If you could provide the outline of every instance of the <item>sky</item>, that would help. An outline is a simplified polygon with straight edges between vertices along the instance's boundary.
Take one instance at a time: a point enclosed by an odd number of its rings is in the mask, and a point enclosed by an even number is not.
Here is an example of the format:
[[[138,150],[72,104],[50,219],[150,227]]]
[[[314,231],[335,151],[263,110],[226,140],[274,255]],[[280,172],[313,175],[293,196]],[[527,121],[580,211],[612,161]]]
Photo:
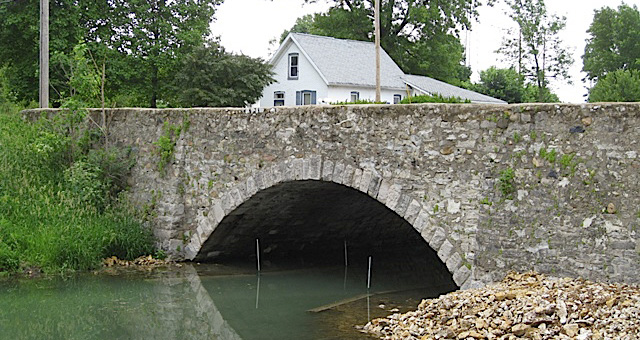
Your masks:
[[[298,17],[308,14],[325,11],[329,8],[327,3],[321,0],[314,4],[304,4],[304,0],[226,0],[218,8],[215,15],[215,20],[211,26],[213,34],[220,37],[221,44],[229,51],[255,57],[260,57],[267,60],[277,47],[269,42],[278,38],[284,30],[292,27]],[[581,71],[585,42],[588,36],[586,32],[593,18],[594,10],[607,6],[616,8],[624,1],[620,0],[546,0],[547,9],[549,13],[567,17],[567,24],[561,35],[566,47],[573,53],[574,63],[570,70],[572,84],[561,82],[552,82],[551,87],[563,102],[579,103],[585,102],[588,84],[581,80],[586,76]],[[472,81],[479,80],[479,72],[492,66],[508,67],[495,52],[499,47],[506,29],[514,25],[505,13],[506,7],[501,3],[493,7],[481,7],[479,13],[479,22],[474,23],[472,30],[461,34],[462,43],[468,47],[468,60],[473,72]],[[626,0],[627,4],[640,6],[640,0]]]

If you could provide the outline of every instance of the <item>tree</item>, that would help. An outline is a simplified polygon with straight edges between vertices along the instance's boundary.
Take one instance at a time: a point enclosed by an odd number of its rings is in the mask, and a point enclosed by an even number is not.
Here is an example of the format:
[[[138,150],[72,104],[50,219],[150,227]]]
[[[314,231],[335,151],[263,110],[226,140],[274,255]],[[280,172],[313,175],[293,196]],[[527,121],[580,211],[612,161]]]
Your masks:
[[[470,71],[463,63],[464,49],[457,36],[460,29],[471,28],[471,19],[477,16],[476,8],[481,4],[476,0],[433,1],[425,0],[381,0],[381,46],[406,73],[429,76],[453,83],[469,80]],[[331,5],[329,12],[299,19],[291,31],[309,33],[356,40],[370,41],[374,40],[373,14],[373,0],[327,0]],[[305,0],[310,3],[314,0]]]
[[[499,69],[494,66],[480,72],[480,82],[472,85],[472,90],[500,99],[510,103],[521,103],[525,101],[526,93],[526,89],[524,85],[524,78],[513,68]]]
[[[39,83],[38,78],[39,42],[39,0],[22,0],[0,3],[0,67],[6,67],[6,84],[15,95],[16,99],[20,101],[37,100]],[[58,51],[69,53],[78,42],[81,36],[78,24],[79,10],[68,1],[53,1],[50,8],[50,45],[51,51]],[[51,100],[58,99],[53,92]],[[52,81],[56,80],[54,74]]]
[[[119,20],[115,21],[115,29],[107,45],[122,53],[130,54],[134,59],[142,75],[147,75],[142,79],[145,83],[144,90],[148,93],[149,107],[156,107],[158,99],[162,91],[162,84],[167,84],[171,82],[180,56],[185,55],[198,46],[202,45],[209,32],[209,25],[216,7],[222,0],[114,0],[112,7]]]
[[[506,0],[511,10],[510,16],[516,23],[518,29],[509,31],[509,35],[504,38],[501,47],[498,52],[503,54],[506,60],[524,77],[527,82],[534,85],[537,91],[537,101],[542,102],[546,101],[550,92],[548,88],[550,79],[570,81],[568,70],[573,61],[568,50],[563,46],[563,42],[559,37],[559,32],[566,27],[566,18],[548,14],[544,0]]]
[[[640,101],[640,70],[628,70],[620,69],[608,73],[602,77],[599,78],[596,84],[589,92],[589,102],[635,102]]]
[[[584,64],[583,69],[587,74],[587,79],[597,80],[608,73],[619,69],[630,70],[640,70],[640,13],[635,5],[631,7],[623,3],[617,10],[607,7],[595,11],[594,18],[587,32],[591,35],[587,40],[583,59]]]
[[[58,0],[50,2],[51,53],[71,54],[75,45],[83,42],[97,59],[106,62],[106,76],[109,81],[105,93],[114,98],[125,98],[130,103],[141,105],[143,100],[150,106],[156,106],[159,99],[170,96],[167,84],[171,84],[181,57],[202,45],[209,32],[209,25],[216,7],[223,0],[112,0],[106,1],[84,0]],[[7,67],[7,84],[20,100],[32,100],[37,97],[38,85],[37,76],[38,64],[38,0],[17,0],[0,5],[0,67]],[[64,72],[52,72],[51,84],[58,86],[66,86]],[[51,99],[61,102],[61,98],[56,96]],[[54,94],[63,92],[53,90]]]
[[[196,49],[182,60],[181,68],[176,79],[175,89],[179,94],[178,103],[183,106],[190,107],[200,106],[219,107],[242,107],[254,103],[261,97],[264,87],[273,82],[271,66],[260,59],[256,59],[243,55],[236,55],[228,53],[221,47],[214,43]]]

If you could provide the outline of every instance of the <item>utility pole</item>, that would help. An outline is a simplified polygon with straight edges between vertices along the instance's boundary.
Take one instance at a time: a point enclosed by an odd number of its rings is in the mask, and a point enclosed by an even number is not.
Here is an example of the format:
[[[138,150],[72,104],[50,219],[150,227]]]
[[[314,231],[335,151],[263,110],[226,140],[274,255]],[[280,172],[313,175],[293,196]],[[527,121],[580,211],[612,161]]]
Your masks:
[[[39,80],[39,100],[40,108],[49,108],[49,0],[40,0],[40,59],[39,65],[40,69]]]
[[[381,69],[380,52],[380,0],[375,0],[375,11],[374,15],[375,35],[375,42],[376,64],[376,94],[375,101],[380,103],[381,99],[381,72],[380,67]]]

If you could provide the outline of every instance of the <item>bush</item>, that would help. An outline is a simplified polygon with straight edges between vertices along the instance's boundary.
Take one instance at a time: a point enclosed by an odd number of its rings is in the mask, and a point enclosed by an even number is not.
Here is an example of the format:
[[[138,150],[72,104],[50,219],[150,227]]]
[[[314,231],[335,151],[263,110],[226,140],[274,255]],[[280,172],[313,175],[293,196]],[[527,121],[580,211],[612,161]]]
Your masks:
[[[471,103],[471,100],[464,100],[458,97],[444,97],[438,94],[433,95],[422,95],[418,96],[408,97],[404,99],[400,102],[401,104],[422,103]]]

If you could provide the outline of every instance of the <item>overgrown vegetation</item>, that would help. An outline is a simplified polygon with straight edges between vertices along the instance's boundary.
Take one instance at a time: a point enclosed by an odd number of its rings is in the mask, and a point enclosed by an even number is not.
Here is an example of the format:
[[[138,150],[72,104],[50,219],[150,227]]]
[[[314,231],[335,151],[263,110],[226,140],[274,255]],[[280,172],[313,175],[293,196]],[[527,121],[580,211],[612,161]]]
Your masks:
[[[163,127],[163,134],[157,141],[153,143],[156,147],[155,151],[160,158],[160,159],[157,165],[157,170],[163,174],[167,165],[174,159],[174,151],[177,140],[183,131],[188,130],[190,123],[189,119],[184,119],[181,125],[175,125],[169,122],[164,122]]]
[[[439,94],[433,95],[424,95],[408,97],[404,98],[400,103],[402,104],[421,103],[471,103],[470,99],[464,100],[458,97],[445,97]]]
[[[515,187],[514,178],[515,174],[513,168],[507,168],[500,172],[500,176],[498,180],[500,192],[501,192],[504,199],[512,200],[515,192]]]
[[[0,273],[20,271],[26,268],[38,267],[47,273],[53,273],[94,268],[99,265],[102,258],[113,255],[128,259],[153,252],[151,233],[140,224],[120,193],[126,186],[124,178],[132,165],[128,151],[111,148],[95,148],[100,142],[100,134],[86,127],[82,111],[71,110],[52,119],[41,119],[34,123],[25,122],[19,114],[17,106],[0,102]]]

